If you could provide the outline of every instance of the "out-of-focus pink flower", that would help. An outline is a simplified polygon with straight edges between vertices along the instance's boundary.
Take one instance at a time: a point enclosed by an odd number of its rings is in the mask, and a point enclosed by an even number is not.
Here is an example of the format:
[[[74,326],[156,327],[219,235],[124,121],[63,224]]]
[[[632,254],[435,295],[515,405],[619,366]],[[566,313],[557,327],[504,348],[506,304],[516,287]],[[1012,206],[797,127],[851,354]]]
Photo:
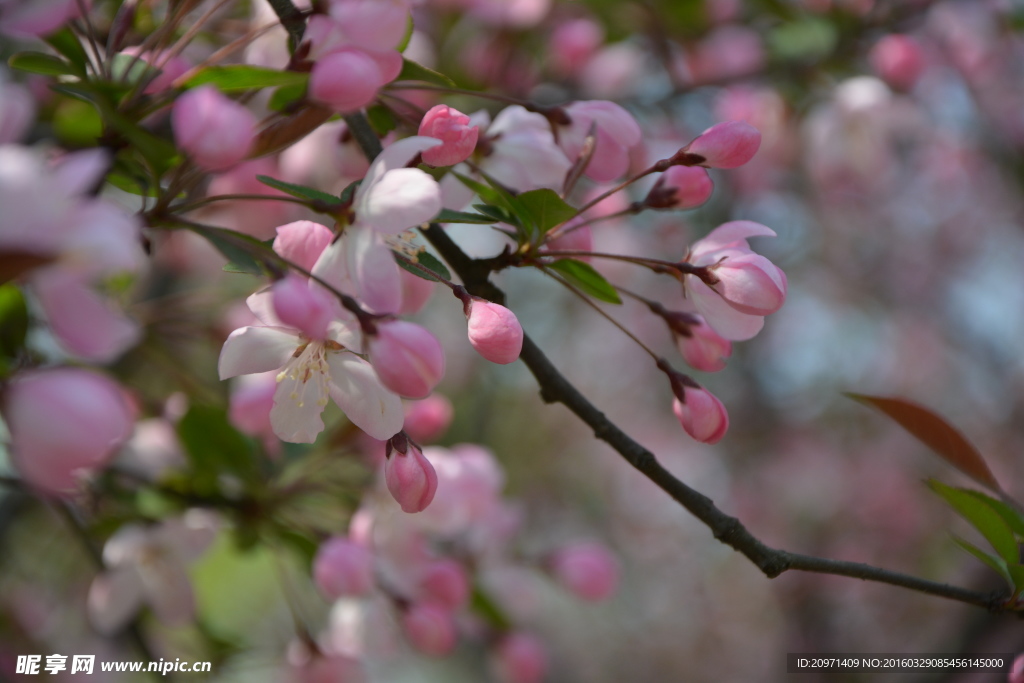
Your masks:
[[[686,387],[685,392],[686,402],[682,402],[677,398],[673,400],[673,410],[682,427],[694,439],[701,442],[711,444],[718,443],[728,430],[729,422],[727,411],[719,399],[705,389]]]
[[[541,251],[579,251],[588,252],[593,251],[593,234],[590,226],[574,227],[586,219],[582,217],[577,217],[567,222],[550,238],[544,244]],[[592,260],[590,256],[578,255],[572,258],[588,262]]]
[[[760,146],[761,140],[760,132],[748,123],[741,121],[727,121],[710,127],[688,145],[683,151],[701,158],[696,164],[713,168],[735,168],[747,163],[754,155]]]
[[[229,417],[231,424],[245,434],[263,438],[265,444],[272,444],[277,438],[273,431],[270,415],[274,405],[274,397],[277,387],[275,371],[257,374],[245,375],[236,380],[233,386],[230,398]]]
[[[32,123],[36,108],[35,101],[27,87],[7,80],[5,70],[0,70],[0,145],[19,141],[28,130]]]
[[[404,453],[396,447],[387,457],[385,464],[385,481],[388,489],[405,513],[415,513],[423,511],[433,500],[438,484],[437,473],[418,447],[410,443],[405,443],[406,449]]]
[[[329,13],[349,42],[363,49],[380,51],[393,49],[399,44],[409,27],[410,19],[408,4],[405,0],[330,0]]]
[[[600,24],[589,18],[578,18],[561,23],[552,33],[548,41],[548,62],[556,73],[562,76],[571,76],[577,74],[604,41],[604,29]]]
[[[692,265],[707,269],[709,284],[690,273],[684,277],[684,294],[689,297],[709,326],[726,339],[741,340],[752,338],[763,327],[763,317],[778,310],[784,304],[787,288],[786,275],[766,258],[752,252],[746,238],[757,236],[775,236],[774,232],[765,226],[751,221],[733,221],[721,225],[693,245],[687,259]]]
[[[730,341],[724,338],[702,321],[700,324],[689,326],[690,336],[676,335],[676,342],[685,361],[694,369],[706,372],[716,372],[722,370],[726,365],[726,361],[732,354],[732,345]]]
[[[331,601],[342,597],[359,596],[365,595],[371,591],[374,585],[374,559],[371,551],[365,546],[355,543],[344,537],[334,537],[322,544],[318,550],[313,563],[313,578],[321,593]]]
[[[380,88],[387,82],[375,61],[363,51],[355,49],[347,49],[332,53],[318,60],[314,66],[310,75],[309,90],[311,97],[342,113],[354,112],[370,104],[375,99]]]
[[[423,327],[407,321],[396,320],[378,324],[376,333],[369,342],[369,357],[384,385],[399,395],[409,398],[425,398],[443,377],[445,365],[444,351],[436,337]]]
[[[68,493],[76,488],[79,474],[102,467],[132,433],[133,417],[119,386],[108,378],[87,370],[75,368],[59,368],[27,372],[16,376],[6,389],[3,404],[3,414],[11,435],[11,450],[14,465],[29,484],[51,494]]]
[[[547,16],[552,0],[470,0],[468,10],[470,14],[490,24],[521,29],[529,28],[537,25]]]
[[[413,274],[403,268],[399,274],[401,282],[401,299],[402,303],[397,313],[401,315],[411,315],[420,311],[426,304],[435,290],[435,282],[426,279]]]
[[[480,299],[474,299],[470,304],[468,316],[468,337],[471,344],[478,353],[487,360],[499,364],[508,364],[518,360],[522,348],[524,336],[523,330],[514,313],[506,307]]]
[[[714,185],[706,170],[700,167],[676,165],[665,171],[648,194],[644,202],[646,206],[658,209],[686,209],[695,208],[705,203],[711,196]]]
[[[290,676],[287,680],[291,683],[369,683],[364,666],[359,660],[340,655],[317,655],[300,664],[293,665]]]
[[[45,36],[55,31],[68,21],[79,16],[80,8],[78,0],[0,0],[0,33],[17,38],[29,38]],[[81,6],[89,8],[92,2],[86,0]]]
[[[868,57],[874,71],[894,89],[909,90],[915,84],[927,65],[923,49],[918,41],[911,36],[899,34],[889,34],[880,39],[872,49]]]
[[[417,578],[417,588],[422,600],[435,603],[453,611],[458,610],[466,604],[470,595],[470,583],[465,568],[459,563],[454,560],[447,558],[431,562],[421,569]]]
[[[594,542],[577,542],[558,549],[548,560],[548,566],[553,576],[566,588],[578,597],[592,601],[606,600],[616,591],[619,579],[619,564],[604,545]]]
[[[563,108],[571,121],[570,125],[561,127],[559,134],[559,143],[569,159],[576,159],[582,151],[586,137],[594,126],[596,143],[591,160],[585,172],[588,177],[600,182],[612,181],[624,174],[629,166],[629,149],[641,141],[641,130],[635,119],[623,107],[608,101],[595,100],[574,102]]]
[[[547,649],[537,637],[529,633],[518,631],[504,636],[498,643],[491,655],[491,666],[500,683],[541,683],[548,669]]]
[[[1024,654],[1020,654],[1014,659],[1007,679],[1008,683],[1024,683]]]
[[[457,643],[457,635],[455,623],[452,614],[445,608],[437,604],[428,602],[413,604],[402,617],[403,630],[410,643],[418,651],[429,656],[442,657],[452,653]]]
[[[765,53],[761,36],[754,30],[745,26],[725,25],[716,29],[697,46],[690,58],[688,64],[693,80],[701,83],[740,76],[752,73],[760,69],[765,63]]]
[[[181,517],[170,519],[149,528],[133,524],[123,526],[108,540],[103,552],[105,571],[94,579],[88,594],[87,609],[91,623],[102,633],[113,634],[123,627],[144,605],[148,605],[160,621],[173,626],[186,624],[194,617],[195,605],[187,565],[199,558],[215,539],[220,522],[213,514],[202,510],[190,510]]]
[[[439,139],[444,144],[422,151],[423,163],[436,167],[451,166],[466,160],[473,152],[476,146],[479,134],[479,125],[471,125],[470,117],[443,104],[432,107],[424,116],[419,127],[418,135]]]
[[[172,111],[172,124],[176,142],[193,160],[198,166],[209,171],[223,171],[243,160],[249,153],[256,135],[257,121],[254,115],[244,106],[223,95],[213,85],[204,85],[189,91],[177,99]]]
[[[429,443],[442,436],[449,426],[454,416],[454,411],[451,403],[445,396],[435,393],[423,400],[413,401],[406,404],[403,430],[415,441],[419,443]]]

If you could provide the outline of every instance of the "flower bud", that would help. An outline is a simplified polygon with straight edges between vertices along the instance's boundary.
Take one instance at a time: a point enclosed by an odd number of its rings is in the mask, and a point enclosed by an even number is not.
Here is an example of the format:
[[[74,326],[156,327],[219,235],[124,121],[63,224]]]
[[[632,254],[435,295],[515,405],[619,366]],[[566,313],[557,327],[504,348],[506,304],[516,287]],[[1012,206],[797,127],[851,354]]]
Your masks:
[[[172,122],[175,140],[180,148],[186,151],[197,165],[208,171],[224,171],[244,159],[250,151],[256,134],[257,120],[247,108],[223,95],[213,85],[205,85],[186,92],[177,99],[172,111]]]
[[[896,34],[889,34],[880,39],[869,54],[869,60],[874,71],[892,87],[901,90],[909,90],[917,81],[926,66],[926,61],[921,45],[911,36]]]
[[[374,585],[373,555],[369,549],[344,537],[333,537],[321,545],[313,561],[313,578],[319,590],[326,598],[333,600],[344,597],[365,595],[371,591]]]
[[[442,559],[429,564],[423,569],[418,578],[418,586],[423,598],[454,611],[465,605],[469,599],[470,591],[470,585],[466,571],[461,564],[451,559]]]
[[[347,49],[329,54],[316,62],[310,75],[309,86],[310,96],[337,111],[344,113],[357,111],[373,101],[385,80],[376,61],[362,51],[355,49]]]
[[[47,492],[59,494],[75,489],[79,472],[94,469],[104,464],[130,435],[133,427],[133,416],[119,386],[108,378],[90,371],[73,367],[21,373],[7,388],[3,398],[3,415],[9,429],[13,463],[27,482]]]
[[[444,375],[445,361],[444,352],[438,340],[426,329],[413,323],[397,320],[380,324],[369,345],[370,360],[383,384],[392,391],[407,398],[422,398],[428,395]]]
[[[685,431],[694,439],[701,442],[711,444],[717,443],[725,434],[729,425],[729,421],[727,411],[719,399],[705,389],[698,389],[691,387],[686,387],[684,392],[685,398],[685,403],[676,398],[673,402],[673,411]]]
[[[419,443],[428,443],[434,441],[444,434],[453,419],[454,411],[451,402],[445,397],[439,394],[434,394],[422,400],[411,402],[406,405],[403,429],[413,440]]]
[[[577,542],[559,549],[549,559],[550,572],[566,588],[580,598],[591,601],[598,601],[606,599],[612,595],[617,588],[619,577],[618,563],[608,550],[601,544],[594,542]]]
[[[503,306],[480,299],[475,299],[471,301],[468,317],[468,338],[475,350],[485,359],[498,364],[508,364],[517,360],[522,349],[524,334],[522,328],[513,312]]]
[[[710,127],[688,145],[683,151],[689,156],[701,157],[689,165],[700,165],[708,167],[729,169],[741,166],[750,161],[759,148],[761,141],[761,134],[756,128],[742,121],[727,121]]]
[[[540,683],[543,679],[548,667],[546,650],[542,642],[531,634],[523,632],[515,632],[501,638],[491,657],[492,667],[496,677],[502,683]]]
[[[388,454],[384,467],[385,479],[388,490],[406,513],[415,513],[423,511],[433,500],[438,484],[438,477],[432,465],[425,457],[420,449],[414,445],[405,443],[406,453],[396,448]]]
[[[787,291],[787,281],[783,271],[773,264],[766,257],[753,253],[728,256],[718,263],[709,267],[717,280],[711,287],[731,306],[742,313],[761,316],[775,312],[783,305]]]
[[[704,322],[688,327],[689,336],[676,335],[677,344],[686,363],[695,369],[706,372],[716,372],[722,370],[726,365],[726,359],[730,357],[732,352],[731,342],[720,335]]]
[[[452,166],[465,160],[473,153],[479,136],[479,126],[470,125],[470,117],[445,105],[435,105],[424,115],[419,128],[418,135],[441,139],[444,144],[422,151],[423,162],[433,167]]]
[[[329,324],[335,319],[333,301],[327,291],[318,286],[311,287],[304,278],[292,273],[274,284],[272,288],[272,301],[275,313],[284,324],[297,329],[307,338],[313,340],[322,340],[326,338]]]
[[[432,603],[419,603],[411,606],[402,617],[403,630],[406,636],[415,649],[427,655],[439,657],[447,655],[453,651],[457,643],[457,634],[454,620],[451,613],[442,606]]]
[[[706,170],[700,167],[676,165],[669,168],[661,177],[644,200],[644,205],[656,209],[686,209],[695,208],[705,203],[711,196],[713,189],[713,183]]]

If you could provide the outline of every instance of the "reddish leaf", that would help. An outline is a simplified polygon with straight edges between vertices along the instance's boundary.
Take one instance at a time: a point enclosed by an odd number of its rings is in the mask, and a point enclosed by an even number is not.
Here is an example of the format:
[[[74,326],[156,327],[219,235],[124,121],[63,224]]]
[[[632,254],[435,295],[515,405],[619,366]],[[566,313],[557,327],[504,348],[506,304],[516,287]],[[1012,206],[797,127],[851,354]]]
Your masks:
[[[1001,492],[1001,488],[979,452],[960,432],[943,418],[927,408],[901,398],[888,398],[849,393],[848,397],[880,410],[962,472],[994,491]]]

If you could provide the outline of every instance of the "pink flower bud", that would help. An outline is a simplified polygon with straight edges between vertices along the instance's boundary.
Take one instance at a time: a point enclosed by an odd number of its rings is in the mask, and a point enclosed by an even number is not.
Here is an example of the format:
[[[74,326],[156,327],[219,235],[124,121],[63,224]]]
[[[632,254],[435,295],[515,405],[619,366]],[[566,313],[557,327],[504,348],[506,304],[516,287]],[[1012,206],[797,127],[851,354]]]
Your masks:
[[[301,220],[276,227],[276,236],[273,243],[273,249],[277,254],[307,270],[311,271],[322,253],[331,242],[334,236],[331,230],[326,226],[311,221]]]
[[[377,62],[368,55],[357,49],[347,49],[332,53],[317,61],[310,74],[309,91],[311,97],[342,113],[357,111],[369,104],[375,99],[380,88],[386,82]]]
[[[491,659],[494,672],[500,683],[540,683],[546,674],[548,666],[546,649],[541,641],[531,634],[523,632],[514,632],[502,638],[493,652]]]
[[[591,601],[605,600],[613,594],[617,587],[619,579],[619,570],[617,561],[603,545],[595,542],[577,542],[560,549],[553,554],[549,561],[550,570],[555,578],[566,588],[580,598]]]
[[[246,108],[223,95],[213,85],[205,85],[187,92],[178,98],[172,110],[172,123],[176,142],[193,160],[198,166],[209,171],[223,171],[243,160],[248,154],[255,138],[257,123],[255,116]]]
[[[374,585],[374,566],[372,553],[369,549],[344,537],[333,537],[321,545],[313,561],[313,578],[319,590],[326,598],[333,600],[343,597],[364,595],[370,592]]]
[[[305,279],[295,274],[290,274],[274,284],[272,288],[272,301],[275,313],[284,324],[297,329],[307,338],[313,340],[324,340],[327,335],[328,327],[335,318],[334,303],[330,294],[319,286],[310,286]]]
[[[726,360],[731,356],[732,350],[731,342],[721,336],[705,323],[689,326],[690,336],[677,335],[677,343],[685,362],[695,369],[706,372],[716,372],[722,370],[726,365]]]
[[[660,209],[688,209],[697,207],[705,203],[710,197],[713,191],[713,183],[706,170],[700,167],[676,165],[669,168],[662,176],[648,195],[644,202],[649,207]]]
[[[920,44],[909,35],[891,34],[882,38],[872,49],[869,55],[869,60],[874,71],[892,87],[902,90],[909,90],[917,81],[926,66],[926,61]]]
[[[415,513],[423,511],[433,500],[438,484],[438,477],[433,467],[417,446],[408,443],[407,454],[394,449],[385,462],[385,479],[388,490],[406,513]]]
[[[1008,683],[1024,683],[1024,654],[1020,654],[1014,659],[1008,677]]]
[[[761,316],[775,312],[783,305],[787,291],[787,281],[783,272],[763,256],[752,253],[728,256],[717,264],[710,266],[711,271],[718,280],[712,287],[731,306],[742,313]]]
[[[697,441],[710,444],[718,443],[728,430],[729,422],[727,411],[719,399],[705,389],[686,387],[685,392],[686,403],[680,402],[677,397],[673,402],[673,410],[681,425],[688,434]]]
[[[455,623],[451,613],[442,606],[432,603],[419,603],[411,606],[402,618],[402,624],[406,636],[415,649],[427,655],[441,657],[451,653],[457,644],[457,636]]]
[[[708,128],[685,148],[685,153],[703,158],[696,164],[714,168],[733,168],[741,166],[749,162],[759,148],[761,141],[760,131],[744,121],[727,121]]]
[[[471,304],[468,319],[468,338],[475,350],[485,359],[498,364],[508,364],[517,360],[522,349],[524,334],[522,328],[513,312],[503,306],[479,299],[474,299]]]
[[[132,433],[133,416],[119,386],[108,378],[90,371],[74,368],[60,368],[22,373],[5,390],[2,412],[9,428],[12,458],[15,466],[28,483],[50,493],[67,493],[76,487],[78,473],[101,467]]]
[[[428,443],[434,441],[444,434],[453,419],[454,411],[451,402],[445,397],[439,394],[434,394],[422,400],[411,402],[406,405],[403,429],[413,440],[419,443]]]
[[[424,115],[419,128],[418,135],[432,137],[442,140],[444,144],[422,151],[423,162],[433,167],[451,166],[466,160],[474,151],[479,135],[479,126],[470,125],[470,117],[445,105],[435,105]]]
[[[466,571],[461,564],[451,559],[443,559],[431,563],[422,570],[418,579],[419,590],[423,598],[454,611],[459,609],[467,603],[470,593],[470,585]]]
[[[445,365],[444,351],[436,337],[424,328],[413,323],[397,320],[378,325],[376,334],[371,340],[369,346],[370,359],[382,383],[393,392],[408,398],[425,398],[443,377]]]

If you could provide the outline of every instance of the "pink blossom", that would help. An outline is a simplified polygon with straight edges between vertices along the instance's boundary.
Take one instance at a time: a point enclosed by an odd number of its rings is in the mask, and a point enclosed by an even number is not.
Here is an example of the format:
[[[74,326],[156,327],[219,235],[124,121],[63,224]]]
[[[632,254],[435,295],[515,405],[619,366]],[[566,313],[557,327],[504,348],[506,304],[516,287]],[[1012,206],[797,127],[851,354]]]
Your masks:
[[[685,275],[684,291],[710,327],[724,338],[731,340],[744,340],[754,337],[763,326],[763,317],[778,310],[784,302],[787,289],[786,275],[767,259],[750,250],[747,238],[757,236],[775,236],[774,232],[765,226],[751,221],[733,221],[721,225],[693,245],[687,259],[692,265],[706,269],[707,282],[694,274]]]
[[[575,102],[563,108],[571,121],[567,127],[563,126],[559,133],[559,143],[569,159],[575,160],[583,150],[584,142],[592,127],[595,128],[596,145],[590,162],[585,172],[588,177],[600,182],[612,181],[623,175],[629,167],[629,149],[641,142],[641,131],[635,119],[622,107],[609,101],[595,100]]]
[[[409,442],[404,453],[396,447],[387,457],[384,467],[386,486],[405,513],[415,513],[423,511],[433,500],[438,484],[438,477],[432,465],[424,456],[421,450]]]
[[[313,578],[321,593],[330,600],[352,596],[361,596],[370,592],[374,586],[374,562],[372,553],[367,547],[355,543],[344,537],[333,537],[321,545],[313,561]]]
[[[213,85],[205,85],[186,92],[176,100],[172,113],[172,124],[176,142],[186,152],[199,167],[209,171],[224,171],[247,157],[255,139],[257,124],[255,116],[244,106],[223,95]]]
[[[618,585],[619,577],[619,564],[604,545],[594,542],[577,542],[559,549],[549,559],[548,564],[553,575],[561,584],[578,597],[591,601],[600,601],[609,598],[615,591]]]
[[[716,372],[722,370],[726,365],[726,360],[732,355],[732,345],[730,341],[724,338],[703,322],[689,327],[690,336],[677,335],[676,342],[685,361],[694,369],[706,372]]]
[[[735,25],[726,25],[717,28],[697,45],[690,60],[689,67],[694,80],[704,83],[719,79],[723,79],[750,74],[761,68],[765,61],[765,52],[761,36],[751,28]]]
[[[48,493],[63,494],[76,488],[80,474],[102,467],[132,433],[133,417],[119,386],[106,377],[87,370],[74,368],[58,368],[21,373],[6,387],[3,404],[3,415],[10,432],[12,458],[15,466],[28,483]]]
[[[80,6],[78,0],[0,0],[0,33],[17,38],[36,38],[45,36],[55,31],[68,21],[79,16]],[[82,6],[89,8],[91,2],[86,0]]]
[[[302,220],[277,227],[276,231],[277,235],[273,243],[273,250],[284,258],[306,270],[311,271],[322,254],[331,242],[334,235],[328,227],[311,221]]]
[[[502,637],[491,655],[491,663],[495,674],[500,683],[542,683],[548,668],[548,659],[545,646],[537,637],[529,633],[518,631]]]
[[[430,602],[413,604],[402,617],[402,625],[406,636],[414,648],[420,652],[429,656],[442,657],[452,653],[457,643],[457,636],[455,622],[450,612],[442,606]]]
[[[432,107],[424,116],[419,127],[419,135],[439,139],[444,144],[422,151],[423,162],[433,167],[451,166],[466,160],[473,152],[476,146],[479,134],[479,125],[470,125],[470,117],[443,104]]]
[[[438,604],[453,611],[460,609],[468,602],[470,594],[470,582],[465,568],[459,562],[446,558],[440,560],[432,561],[420,570],[417,580],[418,592],[422,599]]]
[[[565,76],[571,76],[577,74],[604,41],[604,30],[600,24],[589,18],[578,18],[561,23],[552,33],[548,41],[548,61],[556,73]]]
[[[927,65],[923,49],[918,41],[910,36],[899,34],[889,34],[880,39],[870,51],[869,60],[874,71],[894,89],[909,90],[917,81]]]
[[[274,311],[280,321],[290,327],[297,329],[310,340],[325,340],[335,313],[336,299],[325,289],[319,286],[310,287],[304,278],[295,274],[290,274],[273,285],[271,289]]]
[[[403,430],[415,441],[419,443],[427,443],[435,440],[444,434],[453,419],[454,410],[450,401],[442,395],[435,393],[422,400],[407,402],[405,410],[405,419]]]
[[[761,142],[761,136],[759,131],[748,123],[741,121],[727,121],[710,127],[687,145],[683,152],[700,158],[694,163],[713,168],[735,168],[746,164],[756,154]]]
[[[729,421],[727,411],[719,399],[705,389],[686,387],[685,392],[686,402],[682,402],[677,398],[673,400],[673,410],[682,427],[694,439],[701,442],[711,444],[717,443],[725,434],[728,429]]]
[[[444,351],[436,337],[423,327],[407,321],[395,320],[377,325],[377,332],[369,341],[369,356],[383,384],[395,393],[408,398],[425,398],[443,377],[445,365]]]
[[[1013,661],[1007,680],[1008,683],[1024,683],[1024,653],[1016,657]]]
[[[274,396],[277,387],[276,373],[268,372],[242,376],[233,386],[230,398],[229,417],[231,424],[245,434],[276,440],[271,422],[270,415],[274,405]]]
[[[714,185],[706,170],[700,167],[676,165],[671,167],[665,171],[648,194],[644,202],[646,206],[658,209],[688,209],[695,208],[705,203],[711,196]]]
[[[506,307],[480,299],[474,299],[470,304],[468,319],[468,335],[470,343],[479,354],[487,360],[499,364],[508,364],[518,360],[522,347],[524,336],[523,330],[514,313]]]
[[[397,47],[409,28],[410,18],[408,3],[404,0],[331,0],[329,7],[330,16],[351,43],[367,50],[389,50]]]
[[[359,49],[346,49],[331,53],[316,62],[310,75],[309,92],[311,97],[342,113],[354,112],[372,103],[381,87],[387,82],[376,61]]]

